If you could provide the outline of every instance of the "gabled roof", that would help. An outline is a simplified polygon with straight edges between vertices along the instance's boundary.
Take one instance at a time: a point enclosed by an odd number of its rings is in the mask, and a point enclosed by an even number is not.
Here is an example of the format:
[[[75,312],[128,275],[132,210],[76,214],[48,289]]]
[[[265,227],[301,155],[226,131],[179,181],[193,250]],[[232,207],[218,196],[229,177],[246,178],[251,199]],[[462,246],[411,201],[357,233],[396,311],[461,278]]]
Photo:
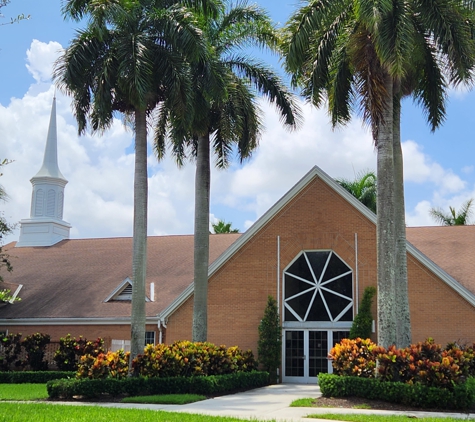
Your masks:
[[[235,242],[215,261],[209,266],[209,278],[244,245],[264,226],[310,183],[316,178],[320,179],[347,201],[371,222],[376,225],[376,215],[342,187],[332,178],[317,166],[315,166],[261,217]],[[451,287],[455,290],[470,303],[475,307],[475,285],[472,292],[460,284],[450,275],[447,272],[425,256],[420,250],[408,243],[407,248],[408,252],[415,258],[425,265]],[[164,321],[188,299],[193,295],[194,284],[190,284],[163,312],[160,313],[159,318]]]
[[[6,282],[24,285],[20,293],[21,301],[11,305],[0,307],[0,321],[33,319],[37,320],[56,319],[80,320],[86,318],[90,321],[98,319],[130,319],[131,305],[129,301],[115,301],[103,302],[120,286],[124,287],[127,277],[131,278],[132,266],[132,238],[106,238],[104,239],[74,239],[64,240],[50,247],[34,247],[14,248],[15,242],[6,245],[4,249],[9,254],[14,271],[3,275]],[[148,238],[148,254],[146,294],[150,297],[150,284],[155,283],[155,301],[146,302],[146,313],[148,318],[153,318],[180,294],[193,281],[193,235],[181,236],[152,236]],[[239,238],[240,234],[210,235],[210,262],[214,261],[229,245]]]
[[[423,252],[427,257],[464,286],[468,290],[475,292],[475,225],[468,225],[466,226],[408,227],[406,231],[407,240],[418,249]]]

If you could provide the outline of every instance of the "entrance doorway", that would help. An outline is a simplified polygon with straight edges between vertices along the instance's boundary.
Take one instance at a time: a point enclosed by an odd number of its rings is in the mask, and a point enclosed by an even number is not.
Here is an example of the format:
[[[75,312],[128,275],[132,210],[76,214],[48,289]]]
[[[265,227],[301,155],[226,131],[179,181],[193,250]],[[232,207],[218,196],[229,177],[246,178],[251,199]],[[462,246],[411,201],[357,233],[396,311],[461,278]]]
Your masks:
[[[328,354],[333,346],[344,338],[348,337],[350,331],[318,330],[284,330],[284,354],[285,358],[283,364],[283,382],[306,383],[316,383],[318,374],[322,372],[331,374],[332,370],[331,362],[328,358]]]

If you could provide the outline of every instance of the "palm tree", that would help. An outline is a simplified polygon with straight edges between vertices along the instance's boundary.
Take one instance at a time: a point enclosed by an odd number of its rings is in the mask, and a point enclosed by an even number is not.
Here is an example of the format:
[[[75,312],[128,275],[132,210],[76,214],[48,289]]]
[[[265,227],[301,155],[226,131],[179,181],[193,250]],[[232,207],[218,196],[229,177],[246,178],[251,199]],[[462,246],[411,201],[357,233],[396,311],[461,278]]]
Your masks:
[[[377,181],[375,173],[370,171],[359,173],[354,180],[342,179],[336,179],[336,182],[342,186],[346,190],[367,207],[375,213],[376,213],[376,201]]]
[[[402,159],[400,148],[400,100],[403,95],[412,94],[425,109],[433,129],[443,121],[445,92],[448,83],[457,83],[469,79],[475,56],[470,31],[473,4],[447,0],[421,1],[387,1],[345,0],[329,2],[325,0],[311,0],[292,16],[287,26],[283,47],[286,58],[286,67],[293,75],[293,84],[303,86],[303,95],[319,108],[327,97],[333,126],[350,121],[352,108],[361,109],[364,121],[370,123],[377,152],[377,210],[378,302],[378,343],[384,346],[395,344],[401,347],[409,344],[411,339],[407,286]],[[442,69],[448,73],[445,79]]]
[[[199,30],[193,17],[186,8],[177,2],[115,0],[107,2],[98,2],[90,0],[69,0],[63,9],[65,17],[79,20],[84,17],[90,18],[85,29],[80,30],[55,65],[54,78],[58,86],[73,97],[74,114],[78,123],[78,134],[85,133],[88,120],[94,132],[106,130],[112,124],[114,113],[121,112],[133,125],[135,137],[134,213],[133,236],[133,283],[131,325],[131,360],[142,351],[145,343],[145,292],[147,243],[147,213],[148,191],[147,160],[147,117],[158,103],[168,98],[173,98],[176,110],[185,116],[191,93],[189,81],[188,61],[204,57],[206,53]]]
[[[429,212],[432,217],[439,223],[444,226],[463,225],[470,225],[470,219],[473,213],[473,198],[472,198],[463,203],[458,213],[453,207],[449,206],[450,213],[445,213],[442,209],[438,208],[431,208]]]
[[[216,223],[211,223],[213,230],[214,234],[236,233],[239,233],[239,229],[233,229],[232,226],[232,222],[227,223],[223,220],[218,220],[218,222]]]
[[[15,224],[12,224],[7,221],[2,210],[0,213],[0,269],[4,267],[8,272],[12,272],[13,268],[10,261],[10,254],[3,252],[3,238],[13,233],[13,231],[15,228]],[[0,185],[0,201],[6,202],[9,198],[9,197],[3,186],[4,185]],[[7,164],[11,163],[11,161],[7,159],[2,159],[4,160],[0,160],[0,169]],[[3,282],[3,277],[4,276],[0,275],[0,282]],[[0,176],[4,175],[0,172]]]
[[[193,341],[207,341],[207,297],[209,242],[210,149],[210,142],[217,157],[216,165],[221,168],[227,168],[231,154],[235,151],[241,160],[247,158],[257,146],[261,130],[260,111],[256,101],[256,92],[263,94],[270,102],[274,103],[285,125],[292,128],[296,126],[299,116],[299,112],[293,101],[292,96],[281,81],[268,67],[244,54],[238,54],[244,47],[253,46],[275,49],[277,45],[276,33],[266,13],[256,6],[249,6],[243,1],[233,7],[223,8],[215,19],[202,20],[202,29],[210,50],[215,53],[212,61],[195,63],[191,81],[195,88],[194,119],[190,127],[176,117],[171,104],[166,103],[161,110],[156,138],[156,150],[159,157],[163,157],[166,133],[171,137],[174,156],[181,165],[189,150],[196,161],[195,194],[194,262],[194,286]]]

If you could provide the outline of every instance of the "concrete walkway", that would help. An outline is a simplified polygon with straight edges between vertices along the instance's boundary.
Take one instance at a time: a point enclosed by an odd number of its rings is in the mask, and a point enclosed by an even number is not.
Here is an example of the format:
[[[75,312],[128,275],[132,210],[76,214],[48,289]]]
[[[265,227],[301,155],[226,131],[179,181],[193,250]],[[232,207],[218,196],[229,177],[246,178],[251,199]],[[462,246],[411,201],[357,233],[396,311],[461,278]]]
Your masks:
[[[183,412],[219,416],[230,416],[245,419],[272,420],[281,422],[288,421],[324,421],[320,419],[303,419],[309,414],[321,414],[325,413],[342,414],[352,413],[390,415],[406,415],[417,418],[426,417],[450,417],[468,420],[475,419],[475,414],[436,412],[408,412],[339,408],[289,408],[290,403],[299,398],[317,397],[321,395],[319,387],[315,385],[278,384],[231,395],[223,396],[185,405],[162,405],[140,404],[110,403],[92,403],[96,405],[109,407],[160,410],[175,412]],[[91,405],[91,403],[64,403],[60,404],[72,404]]]

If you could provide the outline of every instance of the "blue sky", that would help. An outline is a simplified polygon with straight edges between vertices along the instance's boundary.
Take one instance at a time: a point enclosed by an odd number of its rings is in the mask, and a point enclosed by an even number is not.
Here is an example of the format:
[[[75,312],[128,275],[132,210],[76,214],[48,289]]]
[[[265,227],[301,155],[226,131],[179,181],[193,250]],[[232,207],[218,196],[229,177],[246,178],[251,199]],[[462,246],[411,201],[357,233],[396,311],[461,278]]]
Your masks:
[[[67,46],[79,24],[64,21],[60,14],[61,1],[13,0],[3,11],[2,24],[21,13],[32,15],[30,19],[17,24],[0,26],[0,81],[0,158],[5,157],[15,161],[3,169],[2,182],[11,199],[2,206],[8,219],[13,222],[29,217],[31,190],[30,179],[41,166],[54,87],[50,84],[51,66],[61,48]],[[230,221],[243,232],[285,193],[314,165],[318,165],[331,176],[351,178],[359,172],[376,168],[376,158],[369,133],[357,117],[345,128],[332,131],[326,111],[313,109],[302,103],[306,122],[298,132],[290,133],[282,128],[272,108],[263,103],[265,129],[258,149],[251,160],[241,165],[234,162],[228,171],[212,171],[211,217]],[[70,183],[66,186],[64,219],[73,225],[71,236],[77,238],[115,236],[130,236],[132,231],[133,137],[118,120],[111,130],[102,135],[78,137],[68,98],[58,93],[58,117],[59,167]],[[441,129],[432,134],[421,111],[408,100],[403,103],[402,134],[405,165],[405,180],[407,224],[413,226],[434,224],[428,214],[429,207],[459,207],[464,201],[475,196],[475,152],[473,120],[475,93],[464,90],[450,92],[447,119]],[[193,203],[194,165],[190,163],[180,170],[168,159],[160,164],[151,153],[149,159],[150,181],[149,235],[193,233]],[[284,23],[295,7],[296,1],[260,0],[258,4],[267,9],[276,22]],[[279,69],[276,58],[269,58],[272,65]],[[18,232],[6,241],[17,239]]]

